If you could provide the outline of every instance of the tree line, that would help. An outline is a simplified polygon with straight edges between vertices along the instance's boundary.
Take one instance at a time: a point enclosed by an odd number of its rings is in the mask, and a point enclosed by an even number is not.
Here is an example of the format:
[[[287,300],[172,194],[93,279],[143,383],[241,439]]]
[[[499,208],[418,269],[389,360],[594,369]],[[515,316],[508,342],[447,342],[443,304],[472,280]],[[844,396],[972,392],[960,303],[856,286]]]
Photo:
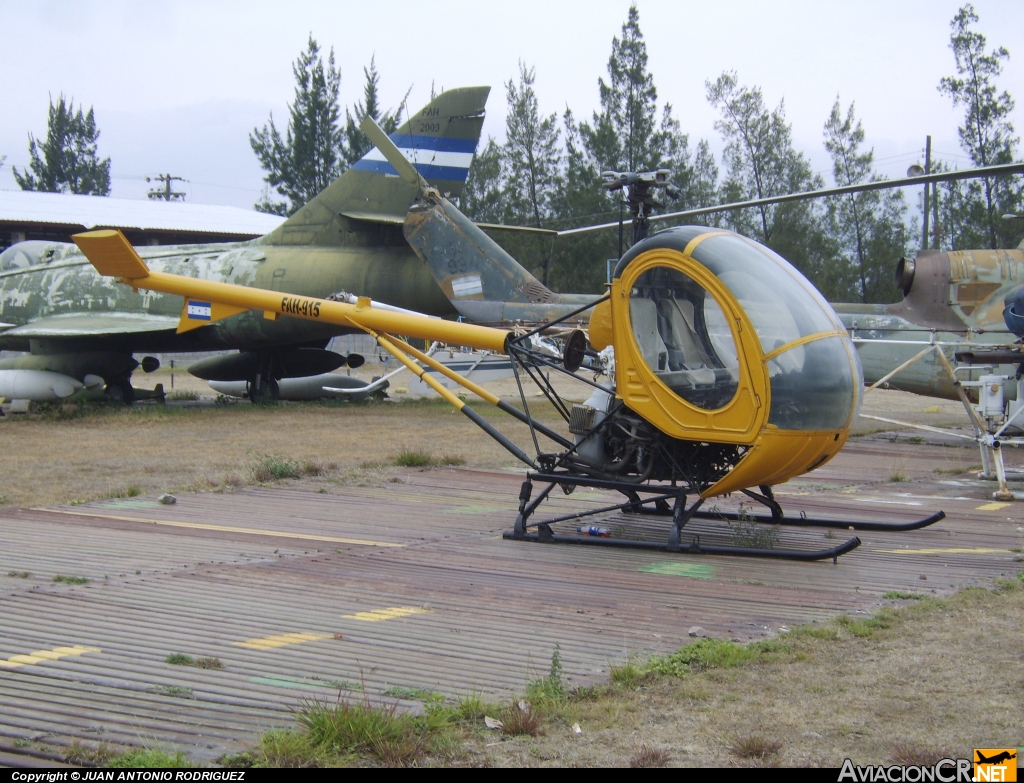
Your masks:
[[[505,84],[507,107],[505,143],[490,139],[475,159],[460,206],[477,221],[563,229],[616,220],[621,196],[601,190],[601,172],[669,169],[680,194],[666,209],[678,211],[826,187],[803,153],[795,148],[784,105],[767,106],[760,88],[743,84],[732,70],[705,82],[706,98],[719,115],[714,125],[724,143],[720,169],[705,138],[693,143],[680,126],[669,103],[660,105],[635,4],[611,46],[606,78],[599,78],[599,109],[587,120],[577,119],[569,108],[561,116],[540,114],[535,89],[535,70],[520,62],[518,75]],[[917,219],[909,217],[905,193],[897,189],[740,210],[687,220],[731,229],[769,246],[793,263],[832,301],[890,302],[899,298],[891,277],[895,260],[923,246]],[[959,130],[961,144],[976,167],[1013,162],[1018,141],[1009,118],[1015,102],[995,84],[1009,55],[1004,47],[988,51],[985,36],[972,28],[980,19],[968,3],[952,19],[950,43],[957,75],[942,79],[937,89],[965,112]],[[1001,221],[1001,215],[1024,210],[1021,177],[939,183],[932,202],[935,218],[926,245],[946,249],[1013,247],[1021,240],[1020,221]],[[617,255],[618,236],[612,231],[558,240],[498,231],[493,236],[554,290],[598,292],[605,282],[606,260]],[[874,169],[874,156],[852,102],[845,106],[838,95],[823,128],[823,143],[830,157],[836,186],[861,184],[886,179]]]
[[[598,79],[599,109],[580,119],[568,107],[563,114],[541,115],[535,89],[536,69],[520,62],[517,74],[504,85],[507,110],[504,143],[489,137],[475,156],[459,207],[477,222],[562,229],[613,221],[621,214],[621,194],[602,189],[602,172],[668,169],[679,195],[665,207],[677,211],[825,187],[804,153],[795,148],[783,101],[768,107],[759,86],[744,85],[732,70],[705,82],[706,99],[719,115],[714,125],[724,144],[720,170],[706,138],[692,142],[667,102],[660,103],[635,4],[611,44],[606,76]],[[888,190],[740,210],[708,216],[699,222],[734,230],[773,248],[800,269],[832,301],[889,302],[898,297],[890,279],[894,260],[923,246],[918,224],[901,190]],[[393,109],[382,109],[379,96],[380,77],[373,59],[365,69],[362,99],[340,113],[340,75],[332,48],[325,58],[313,36],[292,66],[296,84],[286,127],[279,129],[273,118],[249,134],[250,144],[265,173],[266,186],[256,209],[286,216],[295,212],[368,151],[370,146],[358,122],[370,115],[390,134],[401,124],[406,100]],[[1015,101],[995,83],[1009,54],[1004,47],[989,50],[974,8],[968,2],[952,19],[950,42],[956,74],[942,79],[937,89],[964,113],[958,130],[961,145],[976,167],[1013,162],[1019,140],[1009,119]],[[47,137],[40,143],[30,134],[28,170],[13,172],[22,189],[107,195],[110,188],[110,160],[97,158],[98,131],[92,108],[86,112],[61,98],[50,102]],[[931,204],[932,227],[925,245],[945,249],[1012,247],[1021,240],[1020,221],[1002,221],[1001,214],[1024,211],[1021,177],[939,183]],[[560,239],[496,230],[493,237],[555,291],[600,292],[605,281],[606,260],[618,254],[618,233],[609,230]],[[853,102],[845,106],[838,96],[823,129],[823,143],[832,160],[832,174],[837,186],[882,181]],[[941,161],[933,170],[949,170]]]

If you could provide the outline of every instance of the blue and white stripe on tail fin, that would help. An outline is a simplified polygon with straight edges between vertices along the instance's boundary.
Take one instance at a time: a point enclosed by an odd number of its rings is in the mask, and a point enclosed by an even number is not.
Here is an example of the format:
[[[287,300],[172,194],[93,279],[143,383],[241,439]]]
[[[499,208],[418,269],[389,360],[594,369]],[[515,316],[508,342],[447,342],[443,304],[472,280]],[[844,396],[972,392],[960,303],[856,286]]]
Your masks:
[[[412,162],[423,178],[432,184],[439,182],[458,182],[465,183],[479,139],[395,133],[389,137],[408,160]],[[394,168],[374,146],[366,155],[353,165],[352,169],[379,173],[390,176],[398,176]]]

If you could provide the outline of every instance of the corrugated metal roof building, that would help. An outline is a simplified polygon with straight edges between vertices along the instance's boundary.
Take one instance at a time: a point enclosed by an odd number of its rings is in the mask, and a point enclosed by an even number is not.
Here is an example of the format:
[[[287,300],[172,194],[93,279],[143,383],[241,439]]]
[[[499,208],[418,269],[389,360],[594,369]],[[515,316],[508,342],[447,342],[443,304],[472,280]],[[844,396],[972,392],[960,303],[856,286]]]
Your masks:
[[[28,239],[69,242],[72,234],[88,229],[105,228],[120,228],[134,245],[146,245],[238,241],[258,237],[270,232],[285,220],[280,217],[237,207],[176,202],[131,200],[96,196],[26,191],[0,191],[0,249]]]

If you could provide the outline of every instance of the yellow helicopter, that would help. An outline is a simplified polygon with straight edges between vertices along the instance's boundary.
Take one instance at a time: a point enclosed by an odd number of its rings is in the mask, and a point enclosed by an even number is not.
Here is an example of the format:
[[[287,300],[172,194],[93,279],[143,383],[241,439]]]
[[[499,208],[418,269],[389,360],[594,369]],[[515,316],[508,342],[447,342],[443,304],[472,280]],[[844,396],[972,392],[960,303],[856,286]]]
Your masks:
[[[262,311],[265,318],[294,317],[365,332],[530,468],[520,492],[519,514],[509,539],[610,544],[681,551],[811,560],[837,557],[860,545],[856,536],[829,550],[808,550],[702,545],[696,535],[684,543],[682,530],[693,517],[731,520],[736,514],[700,511],[705,499],[740,491],[771,509],[771,516],[744,516],[751,522],[837,528],[907,530],[935,523],[943,514],[904,524],[785,517],[770,488],[823,465],[843,448],[861,403],[863,376],[855,348],[840,319],[808,280],[775,252],[732,232],[691,225],[660,232],[635,244],[618,263],[605,296],[523,334],[380,308],[364,297],[351,304],[151,271],[120,232],[105,230],[78,234],[73,239],[99,272],[131,286],[184,297],[178,332],[196,329],[246,310]],[[509,354],[519,383],[522,411],[455,372],[395,335],[437,341]],[[420,189],[405,225],[419,232],[428,221],[436,240],[443,243],[447,230],[462,232],[451,239],[466,242],[466,221],[454,228],[455,207],[426,182],[371,120],[362,128],[403,178]],[[555,535],[552,524],[617,510],[658,514],[673,518],[666,541],[657,542],[595,536]],[[528,425],[537,454],[532,458],[421,367],[431,368]],[[579,486],[614,490],[627,497],[624,503],[534,522],[533,515],[556,485],[568,493]],[[531,417],[521,380],[524,375],[534,380],[566,422],[568,436]],[[549,380],[551,371],[569,375],[594,389],[585,404],[567,404]],[[589,334],[571,327],[574,318],[590,308]],[[553,450],[540,449],[539,435],[556,445]],[[546,485],[534,498],[533,482]]]

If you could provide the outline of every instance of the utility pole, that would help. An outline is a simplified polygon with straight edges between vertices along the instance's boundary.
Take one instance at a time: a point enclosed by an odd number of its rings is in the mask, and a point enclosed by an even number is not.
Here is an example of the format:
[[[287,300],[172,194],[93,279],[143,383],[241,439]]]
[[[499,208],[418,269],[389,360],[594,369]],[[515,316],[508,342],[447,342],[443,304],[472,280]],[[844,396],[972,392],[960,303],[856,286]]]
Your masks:
[[[928,249],[930,245],[929,234],[929,218],[930,214],[929,193],[929,185],[925,183],[924,190],[923,217],[923,224],[922,241],[921,245],[922,249]],[[931,137],[929,134],[926,138],[925,163],[924,171],[925,175],[930,174]]]
[[[186,193],[172,190],[172,182],[176,180],[186,182],[184,178],[173,176],[169,174],[156,175],[154,178],[146,177],[146,182],[155,181],[163,183],[164,187],[150,190],[147,194],[149,199],[158,200],[163,200],[168,202],[179,200],[184,201]]]

